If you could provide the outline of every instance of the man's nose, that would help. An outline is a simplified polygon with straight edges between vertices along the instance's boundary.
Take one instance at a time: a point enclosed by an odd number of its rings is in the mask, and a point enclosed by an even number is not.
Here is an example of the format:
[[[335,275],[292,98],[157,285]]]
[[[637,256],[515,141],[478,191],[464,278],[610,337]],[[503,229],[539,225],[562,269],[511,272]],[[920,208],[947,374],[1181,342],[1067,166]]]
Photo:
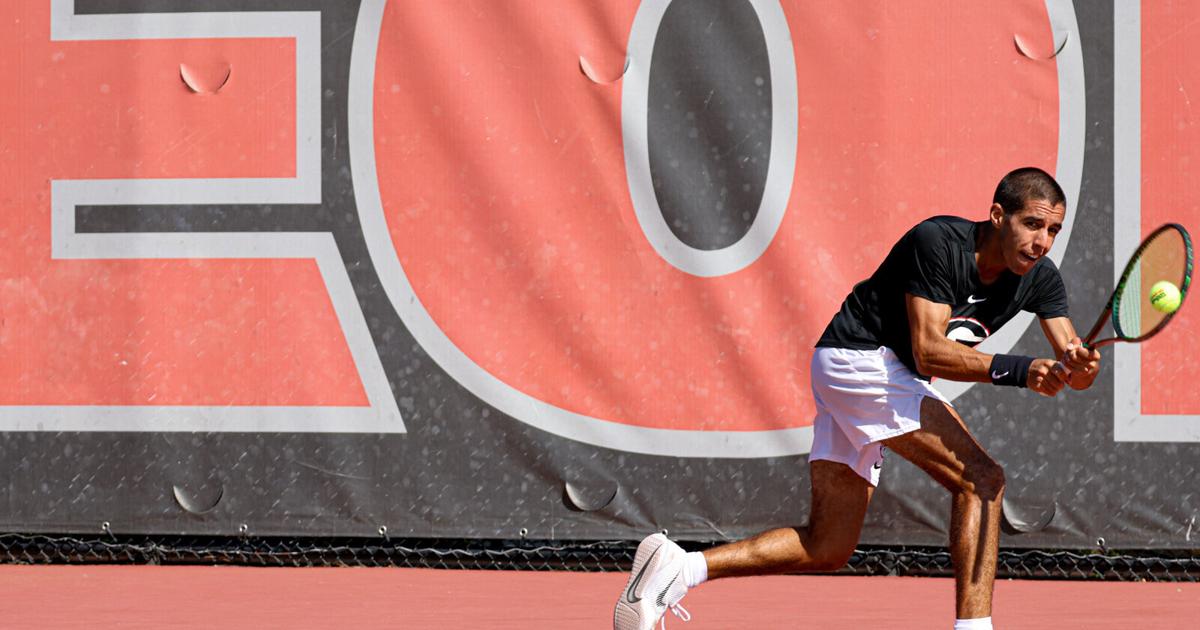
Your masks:
[[[1035,237],[1034,244],[1035,252],[1040,255],[1045,253],[1050,247],[1053,241],[1053,236],[1050,235],[1048,231],[1043,230],[1038,232]]]

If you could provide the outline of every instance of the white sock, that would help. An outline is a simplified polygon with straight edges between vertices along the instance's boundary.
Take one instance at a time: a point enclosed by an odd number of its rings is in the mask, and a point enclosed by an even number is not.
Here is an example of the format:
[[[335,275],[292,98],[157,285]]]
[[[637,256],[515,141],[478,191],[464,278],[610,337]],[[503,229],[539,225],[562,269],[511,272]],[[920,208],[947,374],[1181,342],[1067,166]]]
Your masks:
[[[702,552],[690,552],[685,555],[683,574],[685,585],[690,589],[706,581],[708,576],[708,570],[707,563]]]
[[[954,626],[954,630],[992,630],[991,616],[990,617],[967,619],[957,619]]]

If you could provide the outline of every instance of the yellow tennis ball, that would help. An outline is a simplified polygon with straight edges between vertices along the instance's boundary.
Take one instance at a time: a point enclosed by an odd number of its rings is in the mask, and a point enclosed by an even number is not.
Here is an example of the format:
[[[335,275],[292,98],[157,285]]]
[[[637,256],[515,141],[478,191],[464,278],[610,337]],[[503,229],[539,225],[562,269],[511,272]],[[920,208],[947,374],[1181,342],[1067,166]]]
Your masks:
[[[1168,281],[1160,281],[1152,285],[1149,298],[1152,306],[1158,311],[1169,314],[1175,312],[1179,307],[1181,303],[1181,295],[1177,286]]]

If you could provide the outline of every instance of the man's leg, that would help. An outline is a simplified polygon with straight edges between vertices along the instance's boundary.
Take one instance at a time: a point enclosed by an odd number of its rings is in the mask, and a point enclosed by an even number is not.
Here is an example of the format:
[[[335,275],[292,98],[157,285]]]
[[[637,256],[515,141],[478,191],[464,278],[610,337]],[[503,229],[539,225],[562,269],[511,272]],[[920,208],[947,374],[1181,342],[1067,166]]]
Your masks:
[[[745,540],[712,548],[704,552],[709,579],[726,577],[812,571],[833,571],[844,565],[854,550],[874,487],[845,464],[816,459],[810,463],[812,494],[812,506],[808,526],[771,530]]]
[[[951,492],[950,550],[955,569],[956,583],[956,610],[958,619],[991,617],[992,595],[998,552],[1002,497],[1005,483],[1002,467],[994,461],[974,438],[953,408],[933,398],[925,397],[921,407],[921,429],[883,442],[885,446],[919,467]]]

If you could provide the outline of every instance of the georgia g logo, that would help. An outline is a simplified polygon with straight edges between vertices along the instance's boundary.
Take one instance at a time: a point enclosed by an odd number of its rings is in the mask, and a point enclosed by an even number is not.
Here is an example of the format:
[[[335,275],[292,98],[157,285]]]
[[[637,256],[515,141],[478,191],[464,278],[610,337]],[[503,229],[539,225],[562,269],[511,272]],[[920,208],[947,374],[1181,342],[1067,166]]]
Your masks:
[[[985,340],[991,335],[991,331],[981,322],[971,317],[952,317],[949,321],[947,328],[946,336],[950,339],[971,347],[974,347]]]

